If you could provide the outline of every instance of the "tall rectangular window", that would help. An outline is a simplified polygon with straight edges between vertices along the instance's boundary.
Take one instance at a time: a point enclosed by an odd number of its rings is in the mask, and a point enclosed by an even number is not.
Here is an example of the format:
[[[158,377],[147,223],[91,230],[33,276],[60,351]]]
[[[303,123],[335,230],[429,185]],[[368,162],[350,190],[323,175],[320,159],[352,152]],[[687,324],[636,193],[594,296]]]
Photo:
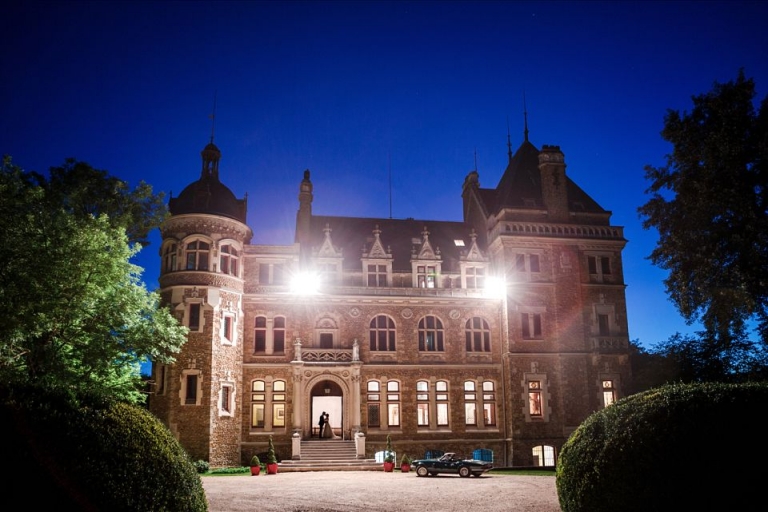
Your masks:
[[[610,336],[609,318],[607,314],[597,314],[598,326],[599,336]]]
[[[185,404],[190,405],[195,405],[197,402],[197,394],[198,376],[194,374],[190,374],[186,376]]]
[[[529,412],[530,416],[535,417],[542,417],[543,412],[541,381],[528,381],[528,390]]]
[[[614,403],[616,399],[615,388],[612,380],[606,380],[602,380],[602,385],[603,403],[605,407],[607,407]]]
[[[448,426],[449,422],[449,400],[448,385],[447,381],[438,381],[435,383],[436,397],[437,405],[436,403],[437,425],[440,426]]]
[[[229,316],[224,316],[223,334],[224,340],[229,342],[233,342],[233,318]]]
[[[521,313],[522,335],[523,339],[542,339],[542,321],[541,314],[537,313]]]
[[[188,327],[190,331],[199,331],[200,329],[201,305],[198,303],[194,303],[189,305],[189,316]]]
[[[417,266],[417,283],[419,288],[435,288],[436,278],[436,266],[421,266]]]
[[[275,317],[273,321],[274,350],[275,353],[283,353],[285,350],[285,334],[286,330],[285,317]]]
[[[387,381],[387,404],[388,426],[400,426],[400,404],[399,381]]]

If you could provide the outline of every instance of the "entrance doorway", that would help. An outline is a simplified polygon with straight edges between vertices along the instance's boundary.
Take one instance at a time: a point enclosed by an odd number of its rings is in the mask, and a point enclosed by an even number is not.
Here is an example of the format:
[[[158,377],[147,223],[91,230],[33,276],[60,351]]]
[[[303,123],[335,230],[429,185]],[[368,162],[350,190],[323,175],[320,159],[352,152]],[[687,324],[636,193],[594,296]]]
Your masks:
[[[311,393],[311,416],[312,422],[311,437],[320,437],[319,426],[318,424],[320,415],[324,412],[328,414],[328,418],[333,432],[336,436],[343,437],[343,400],[342,391],[339,385],[332,381],[325,380],[320,382],[313,387]]]

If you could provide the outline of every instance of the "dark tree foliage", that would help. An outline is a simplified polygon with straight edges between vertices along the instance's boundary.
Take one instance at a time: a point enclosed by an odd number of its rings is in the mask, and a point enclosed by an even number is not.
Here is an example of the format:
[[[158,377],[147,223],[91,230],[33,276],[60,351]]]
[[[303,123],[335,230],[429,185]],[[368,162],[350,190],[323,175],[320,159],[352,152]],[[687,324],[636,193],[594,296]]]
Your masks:
[[[105,170],[96,169],[87,163],[68,158],[62,166],[50,168],[48,178],[36,172],[29,173],[39,186],[45,190],[45,195],[51,206],[64,208],[75,216],[93,216],[108,215],[112,227],[121,227],[125,229],[130,243],[138,243],[144,246],[149,244],[148,233],[159,226],[168,214],[163,193],[153,194],[152,187],[142,180],[132,191],[126,182],[108,174]]]
[[[664,167],[646,166],[646,178],[651,184],[647,191],[652,198],[639,209],[645,229],[655,228],[659,233],[659,241],[649,257],[654,264],[669,271],[665,283],[667,294],[688,322],[701,321],[705,331],[700,342],[717,345],[707,350],[697,348],[694,352],[703,357],[715,356],[714,365],[720,360],[717,354],[732,347],[737,350],[747,341],[749,328],[754,323],[761,341],[768,344],[768,317],[766,309],[768,284],[768,97],[762,100],[759,110],[755,109],[755,84],[741,70],[735,82],[715,83],[712,91],[692,98],[692,112],[667,111],[662,137],[674,146]]]

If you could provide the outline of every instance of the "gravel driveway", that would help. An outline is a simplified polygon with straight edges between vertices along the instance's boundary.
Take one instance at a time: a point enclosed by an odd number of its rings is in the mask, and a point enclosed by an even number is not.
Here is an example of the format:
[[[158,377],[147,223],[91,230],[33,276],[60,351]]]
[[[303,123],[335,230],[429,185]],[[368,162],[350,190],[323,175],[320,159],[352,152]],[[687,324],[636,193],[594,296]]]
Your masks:
[[[257,511],[262,512],[396,512],[422,510],[445,512],[461,511],[506,512],[560,512],[554,476],[514,476],[489,473],[480,477],[462,478],[451,474],[420,478],[413,472],[408,474],[368,471],[282,472],[276,475],[244,476],[204,476],[202,480],[211,512]]]

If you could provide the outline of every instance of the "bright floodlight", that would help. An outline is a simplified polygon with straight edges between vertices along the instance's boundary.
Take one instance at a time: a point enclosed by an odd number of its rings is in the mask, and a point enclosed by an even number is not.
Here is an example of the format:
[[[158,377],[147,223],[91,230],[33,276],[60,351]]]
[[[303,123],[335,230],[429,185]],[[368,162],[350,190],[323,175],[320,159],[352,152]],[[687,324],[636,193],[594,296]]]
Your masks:
[[[493,298],[503,298],[506,293],[506,283],[505,279],[498,277],[492,276],[488,276],[485,280],[485,296]]]
[[[306,272],[300,273],[293,276],[291,280],[291,292],[300,295],[310,295],[317,294],[319,289],[320,282],[319,275]]]

